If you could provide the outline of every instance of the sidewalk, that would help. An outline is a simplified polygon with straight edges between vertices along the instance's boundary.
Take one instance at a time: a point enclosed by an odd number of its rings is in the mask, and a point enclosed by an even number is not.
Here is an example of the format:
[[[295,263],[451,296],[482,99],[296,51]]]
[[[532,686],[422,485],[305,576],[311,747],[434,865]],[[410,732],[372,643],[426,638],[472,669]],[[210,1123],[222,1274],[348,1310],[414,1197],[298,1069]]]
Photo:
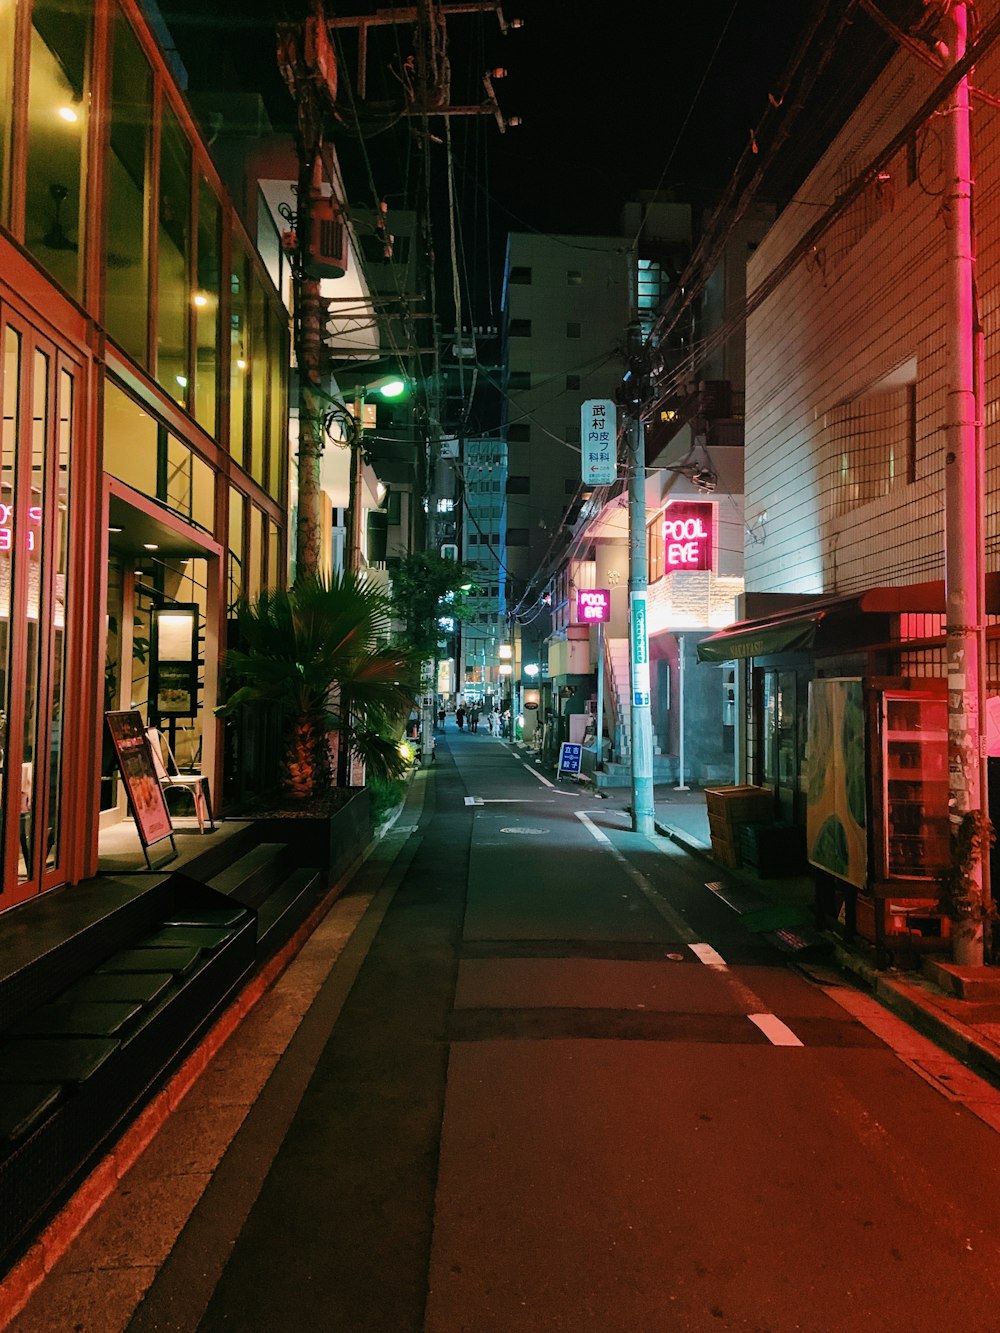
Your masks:
[[[747,930],[765,935],[789,953],[793,962],[823,982],[835,979],[833,967],[876,997],[886,1008],[981,1075],[1000,1087],[1000,967],[983,968],[971,978],[970,993],[980,984],[988,996],[981,999],[961,999],[921,973],[876,969],[872,950],[861,941],[848,945],[833,933],[814,929],[814,884],[810,875],[763,879],[751,870],[723,867],[712,857],[704,790],[679,791],[669,784],[654,787],[655,830],[705,861],[706,888],[738,914]],[[603,789],[600,795],[622,809],[630,806],[631,793],[628,788]]]

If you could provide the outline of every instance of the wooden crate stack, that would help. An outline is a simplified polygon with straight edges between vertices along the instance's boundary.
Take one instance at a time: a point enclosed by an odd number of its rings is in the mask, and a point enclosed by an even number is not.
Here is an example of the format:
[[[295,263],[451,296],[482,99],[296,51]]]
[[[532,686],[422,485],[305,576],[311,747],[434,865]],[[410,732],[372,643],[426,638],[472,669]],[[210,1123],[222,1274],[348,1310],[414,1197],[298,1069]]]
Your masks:
[[[734,869],[740,865],[739,825],[766,821],[773,813],[773,794],[768,790],[754,786],[745,785],[706,788],[706,802],[713,855],[721,864]]]

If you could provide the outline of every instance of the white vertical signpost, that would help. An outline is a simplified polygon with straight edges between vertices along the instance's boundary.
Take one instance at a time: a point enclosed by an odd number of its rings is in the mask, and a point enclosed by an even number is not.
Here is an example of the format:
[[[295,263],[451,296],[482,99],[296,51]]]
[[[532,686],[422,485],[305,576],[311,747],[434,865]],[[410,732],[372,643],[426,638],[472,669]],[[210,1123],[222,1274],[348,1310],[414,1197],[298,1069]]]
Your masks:
[[[617,479],[617,414],[616,405],[612,400],[597,399],[585,401],[581,407],[581,477],[584,484],[589,486],[610,485]]]

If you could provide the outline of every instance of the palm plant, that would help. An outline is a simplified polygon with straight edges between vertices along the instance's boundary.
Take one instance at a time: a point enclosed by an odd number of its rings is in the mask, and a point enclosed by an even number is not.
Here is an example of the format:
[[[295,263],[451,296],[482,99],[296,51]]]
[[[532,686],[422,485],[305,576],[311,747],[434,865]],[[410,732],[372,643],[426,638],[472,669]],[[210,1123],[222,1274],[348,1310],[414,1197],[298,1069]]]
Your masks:
[[[280,774],[282,791],[294,802],[306,802],[323,793],[332,784],[329,732],[338,732],[340,754],[360,757],[370,772],[381,777],[396,777],[405,767],[397,748],[400,727],[415,700],[415,664],[407,650],[385,646],[391,608],[381,590],[362,575],[345,574],[326,581],[318,577],[303,578],[291,589],[268,590],[237,606],[238,646],[226,654],[226,677],[234,688],[219,712],[226,715],[241,707],[264,703],[278,704],[285,720],[285,745]]]

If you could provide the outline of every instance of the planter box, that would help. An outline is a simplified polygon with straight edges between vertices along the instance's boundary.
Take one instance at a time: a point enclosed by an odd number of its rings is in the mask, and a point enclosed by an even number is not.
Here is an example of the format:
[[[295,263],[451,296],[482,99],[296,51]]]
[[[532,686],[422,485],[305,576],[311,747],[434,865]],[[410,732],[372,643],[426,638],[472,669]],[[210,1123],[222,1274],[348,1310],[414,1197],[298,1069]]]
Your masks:
[[[327,815],[291,812],[253,818],[262,842],[286,843],[292,865],[319,869],[327,887],[333,884],[357,858],[373,838],[373,827],[370,791],[366,788],[356,788],[341,808]]]

